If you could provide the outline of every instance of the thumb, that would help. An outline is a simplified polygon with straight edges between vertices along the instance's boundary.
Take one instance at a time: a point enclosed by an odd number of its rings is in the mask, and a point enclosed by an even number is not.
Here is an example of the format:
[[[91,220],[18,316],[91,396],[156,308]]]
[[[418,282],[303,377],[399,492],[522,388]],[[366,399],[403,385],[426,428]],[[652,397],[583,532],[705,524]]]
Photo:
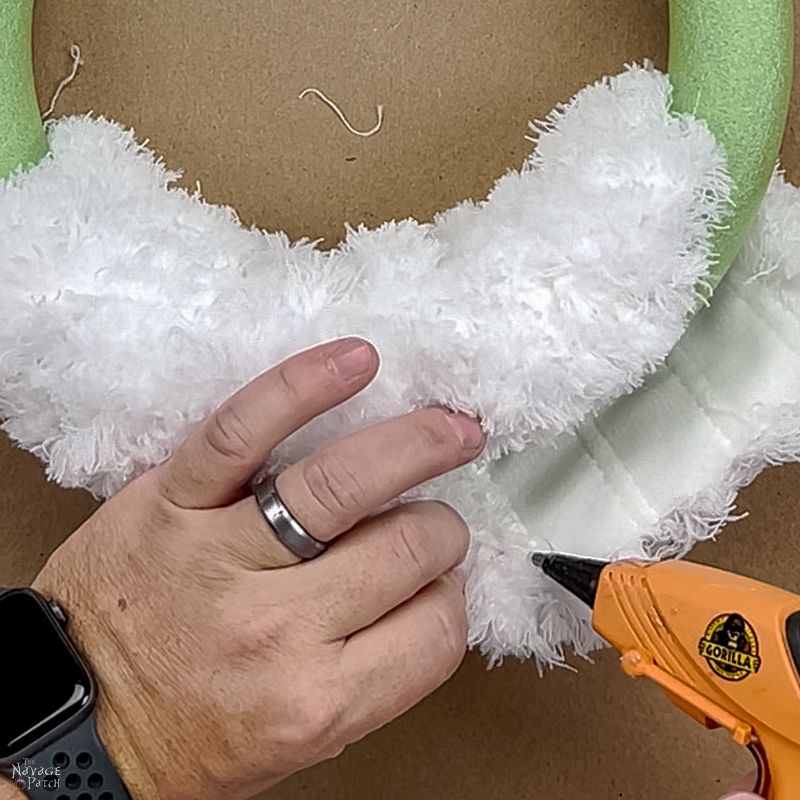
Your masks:
[[[740,792],[736,792],[724,795],[720,800],[764,800],[756,795],[750,793]]]

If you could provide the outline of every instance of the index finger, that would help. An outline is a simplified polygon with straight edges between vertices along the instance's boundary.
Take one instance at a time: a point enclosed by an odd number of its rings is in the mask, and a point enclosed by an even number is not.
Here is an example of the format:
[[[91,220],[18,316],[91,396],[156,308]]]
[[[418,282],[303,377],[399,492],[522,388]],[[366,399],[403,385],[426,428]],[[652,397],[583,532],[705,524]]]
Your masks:
[[[371,344],[359,338],[346,338],[317,346],[291,357],[277,366],[260,375],[227,400],[190,434],[170,459],[158,468],[157,481],[161,494],[174,504],[184,508],[211,508],[227,504],[238,498],[243,487],[264,463],[273,449],[292,433],[315,417],[348,399],[368,385],[377,371],[379,358]]]

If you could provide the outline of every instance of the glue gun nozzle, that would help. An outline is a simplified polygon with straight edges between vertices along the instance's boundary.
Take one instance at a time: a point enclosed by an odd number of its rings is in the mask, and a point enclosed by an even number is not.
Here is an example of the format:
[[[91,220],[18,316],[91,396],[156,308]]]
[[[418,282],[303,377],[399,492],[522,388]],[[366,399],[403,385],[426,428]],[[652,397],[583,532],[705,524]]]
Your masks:
[[[609,564],[593,559],[579,558],[556,553],[544,553],[538,552],[531,555],[531,562],[564,588],[593,609],[602,571]]]

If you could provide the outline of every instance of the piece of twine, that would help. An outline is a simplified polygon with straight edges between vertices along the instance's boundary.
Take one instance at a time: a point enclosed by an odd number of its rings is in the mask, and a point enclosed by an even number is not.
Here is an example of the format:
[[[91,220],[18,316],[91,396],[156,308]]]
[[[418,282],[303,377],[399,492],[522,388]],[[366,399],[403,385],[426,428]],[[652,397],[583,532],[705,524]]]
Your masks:
[[[359,137],[367,138],[376,134],[382,129],[384,120],[384,108],[382,104],[377,105],[377,120],[375,125],[367,130],[359,130],[350,122],[338,104],[320,89],[313,87],[308,87],[299,94],[298,99],[303,99],[309,95],[315,95],[327,105],[336,115],[347,130],[352,134]],[[72,44],[69,51],[72,62],[72,67],[69,73],[60,82],[56,88],[49,105],[42,115],[42,119],[47,119],[52,115],[63,92],[76,78],[80,69],[85,64],[80,47],[76,44]]]
[[[384,119],[384,109],[383,105],[377,105],[377,123],[370,129],[365,131],[356,129],[349,121],[339,106],[321,90],[313,87],[308,87],[299,94],[298,99],[302,99],[311,94],[315,95],[325,103],[337,116],[348,131],[353,135],[365,138],[370,137],[376,134],[381,130]]]
[[[368,130],[359,130],[350,122],[338,104],[320,89],[313,87],[308,87],[299,94],[298,99],[303,99],[309,95],[314,95],[324,102],[336,115],[347,130],[352,134],[359,137],[367,138],[376,134],[382,129],[384,120],[384,106],[380,104],[376,106],[377,116],[376,124]],[[63,92],[76,78],[80,69],[85,64],[80,47],[76,44],[72,44],[69,51],[72,62],[72,67],[69,73],[58,84],[48,107],[42,114],[42,119],[47,119],[52,115]]]
[[[54,93],[49,106],[46,111],[42,114],[42,119],[46,119],[54,113],[58,101],[64,89],[74,81],[80,68],[84,63],[80,48],[77,44],[73,44],[70,48],[69,52],[73,62],[71,71],[59,84]]]

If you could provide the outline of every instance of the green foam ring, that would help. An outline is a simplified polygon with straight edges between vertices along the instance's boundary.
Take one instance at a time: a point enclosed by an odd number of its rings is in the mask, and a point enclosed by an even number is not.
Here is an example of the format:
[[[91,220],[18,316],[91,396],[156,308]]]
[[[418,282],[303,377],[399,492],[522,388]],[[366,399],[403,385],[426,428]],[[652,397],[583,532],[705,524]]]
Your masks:
[[[723,229],[718,232],[715,243],[717,256],[709,282],[712,289],[724,275],[740,249],[744,233],[762,199],[775,166],[787,118],[793,66],[793,0],[670,0],[670,76],[673,84],[675,112],[688,112],[705,121],[726,152],[729,171],[734,184],[733,209]],[[34,86],[31,54],[32,0],[0,0],[0,181],[20,168],[38,163],[48,151]]]
[[[669,69],[673,90],[673,109],[677,112],[687,112],[704,121],[725,151],[728,170],[733,182],[732,212],[715,239],[716,260],[707,279],[712,291],[726,273],[741,248],[746,231],[762,200],[776,166],[788,115],[793,73],[794,28],[792,0],[670,0],[670,42]]]
[[[0,0],[0,181],[19,168],[37,163],[44,157],[48,150],[34,85],[31,42],[32,30],[33,0]]]

